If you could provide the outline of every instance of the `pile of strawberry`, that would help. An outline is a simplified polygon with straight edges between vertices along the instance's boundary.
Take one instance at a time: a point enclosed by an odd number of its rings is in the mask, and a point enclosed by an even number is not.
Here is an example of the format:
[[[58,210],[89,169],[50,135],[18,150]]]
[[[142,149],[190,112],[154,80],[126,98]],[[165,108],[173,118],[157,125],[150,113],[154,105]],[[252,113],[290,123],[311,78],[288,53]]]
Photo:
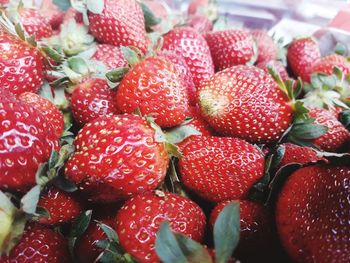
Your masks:
[[[41,8],[33,7],[26,1],[0,1],[0,262],[82,262],[194,262],[198,263],[255,262],[350,262],[350,64],[342,44],[333,53],[321,55],[317,41],[310,37],[294,39],[288,46],[282,47],[264,31],[245,28],[231,29],[217,17],[216,7],[208,0],[191,2],[186,16],[174,13],[161,1],[113,0],[56,1],[44,0]]]

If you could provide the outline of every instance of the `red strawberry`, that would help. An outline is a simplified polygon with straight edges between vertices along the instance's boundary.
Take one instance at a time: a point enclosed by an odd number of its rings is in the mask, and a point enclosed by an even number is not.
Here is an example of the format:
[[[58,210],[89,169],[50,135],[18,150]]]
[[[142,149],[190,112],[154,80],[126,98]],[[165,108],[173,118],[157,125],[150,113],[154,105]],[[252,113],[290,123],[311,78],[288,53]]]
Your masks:
[[[70,158],[66,165],[66,176],[77,185],[83,194],[93,201],[108,202],[124,199],[133,195],[156,188],[160,182],[164,179],[168,164],[168,156],[163,143],[159,143],[155,141],[155,132],[143,118],[132,115],[118,115],[107,117],[99,118],[85,125],[79,133],[74,142],[76,150],[75,154]]]
[[[244,30],[225,30],[223,31],[219,31],[206,34],[205,38],[209,46],[210,50],[214,63],[216,71],[220,71],[227,68],[231,67],[235,65],[245,64],[253,59],[254,55],[254,41],[252,35],[248,31]]]
[[[28,190],[31,186],[35,185],[35,175],[39,165],[44,162],[48,161],[52,150],[58,149],[58,140],[51,125],[43,115],[33,107],[16,99],[4,90],[0,95],[0,135],[0,188],[5,190],[22,191]]]
[[[190,27],[194,28],[196,31],[203,34],[208,32],[212,31],[213,27],[213,23],[212,22],[207,16],[201,15],[194,15],[196,16],[191,16],[188,20],[186,24]]]
[[[9,256],[4,256],[0,258],[0,263],[10,263],[19,262],[23,263],[44,262],[57,263],[61,262],[65,262],[69,263],[70,259],[67,242],[61,234],[57,233],[50,229],[42,226],[36,225],[28,225],[25,230],[22,237],[19,242],[12,250]]]
[[[146,38],[146,33],[145,29],[143,12],[138,2],[134,0],[105,0],[103,12],[100,14],[89,12],[89,20],[90,24],[89,26],[91,34],[100,42],[117,46],[135,46],[143,52],[147,52],[148,41]]]
[[[283,245],[288,253],[295,262],[348,262],[350,253],[349,242],[350,225],[349,222],[350,200],[349,185],[350,171],[349,167],[339,167],[327,165],[316,165],[300,169],[293,173],[287,180],[278,198],[276,209],[276,220],[279,234]]]
[[[268,71],[267,67],[270,66],[274,67],[279,74],[282,80],[285,81],[289,78],[289,76],[286,69],[283,64],[280,61],[274,60],[270,61],[265,61],[261,62],[256,65],[258,68],[262,69],[266,72],[268,73]]]
[[[45,16],[47,19],[47,20],[53,29],[58,29],[64,19],[65,13],[60,10],[53,2],[52,0],[43,0],[40,8],[40,12],[41,14],[45,14]]]
[[[203,116],[216,131],[229,136],[241,138],[254,143],[269,142],[276,141],[290,125],[292,121],[292,108],[287,97],[279,88],[270,75],[262,70],[255,67],[242,65],[233,67],[217,73],[210,79],[202,82],[198,90],[199,105]]]
[[[310,118],[314,118],[316,124],[324,125],[324,126],[328,127],[327,133],[318,138],[313,141],[313,143],[321,148],[322,150],[335,152],[340,150],[348,144],[350,140],[350,132],[346,130],[346,129],[338,120],[332,113],[324,109],[316,108],[310,110],[309,114]]]
[[[255,202],[243,200],[239,201],[240,207],[240,240],[238,246],[235,251],[235,255],[241,260],[247,262],[263,262],[263,260],[271,256],[273,250],[277,240],[277,237],[273,225],[273,219],[267,207]],[[218,204],[210,214],[210,224],[213,226],[219,214],[227,204],[232,202],[228,200]]]
[[[64,125],[64,121],[62,112],[50,101],[36,94],[28,92],[27,92],[20,94],[19,99],[27,104],[28,104],[40,111],[52,126],[58,139],[59,138],[60,138],[63,131]]]
[[[199,206],[189,199],[175,194],[165,192],[155,193],[150,192],[135,197],[126,202],[117,215],[116,220],[116,228],[120,243],[126,251],[136,258],[139,263],[154,262],[160,262],[155,251],[155,244],[156,234],[160,225],[164,220],[168,220],[173,231],[183,234],[199,242],[203,239],[206,219],[203,212]]]
[[[177,55],[182,56],[185,60],[192,74],[193,80],[195,85],[198,86],[200,82],[211,77],[214,73],[214,68],[212,59],[208,45],[204,38],[197,32],[193,29],[188,27],[179,27],[174,29],[165,35],[163,45],[163,50],[170,50],[174,51]]]
[[[67,193],[53,187],[50,188],[41,196],[39,201],[38,206],[45,209],[49,212],[49,217],[40,217],[38,221],[42,224],[51,225],[66,223],[70,222],[77,217],[82,212],[82,208],[80,204],[76,199],[71,193]]]
[[[61,26],[63,26],[68,23],[69,20],[74,19],[78,24],[82,24],[83,22],[83,18],[82,14],[77,11],[77,10],[72,7],[70,7],[65,13],[65,15]]]
[[[158,55],[162,57],[164,57],[171,61],[174,65],[179,75],[183,80],[184,82],[183,84],[187,89],[189,100],[190,105],[195,105],[196,103],[196,88],[194,84],[192,75],[189,68],[186,63],[186,62],[182,56],[177,55],[173,52],[169,51],[163,51],[158,54]]]
[[[96,51],[94,55],[93,54],[92,59],[102,62],[106,65],[108,69],[116,69],[122,67],[127,67],[128,64],[124,57],[120,47],[116,47],[112,45],[104,44],[98,44],[96,47]]]
[[[245,197],[251,186],[263,175],[264,165],[264,157],[262,152],[252,145],[240,139],[232,138],[196,136],[187,144],[182,153],[184,157],[179,162],[179,169],[182,181],[184,185],[195,192],[202,197],[213,202],[218,202],[230,199],[239,199]]]
[[[35,40],[40,40],[44,38],[47,38],[53,35],[53,31],[51,26],[46,19],[39,11],[39,10],[31,8],[25,8],[19,11],[21,19],[22,24],[26,32],[31,36],[31,35],[35,35]]]
[[[8,90],[12,93],[16,94],[20,94],[27,91],[36,93],[42,85],[44,77],[44,66],[43,57],[39,51],[33,47],[19,39],[9,34],[2,30],[0,30],[0,79],[1,85],[0,90]]]
[[[101,117],[116,114],[119,112],[114,98],[116,92],[111,89],[108,85],[107,81],[103,79],[95,78],[91,78],[75,86],[71,98],[71,107],[74,118],[79,124],[84,124],[89,122],[99,117]]]
[[[287,57],[289,65],[294,74],[299,77],[304,81],[309,82],[310,80],[310,67],[319,61],[321,58],[320,52],[318,44],[314,39],[309,37],[305,38],[300,38],[295,40],[289,45],[288,50]]]
[[[332,54],[322,58],[319,62],[311,67],[311,73],[324,73],[328,75],[334,74],[333,73],[333,68],[335,67],[339,67],[337,68],[341,69],[344,74],[344,75],[348,75],[350,72],[350,64],[346,59],[346,58],[337,54]]]
[[[209,4],[209,0],[192,0],[189,5],[188,8],[188,14],[190,15],[194,15],[198,13],[200,8],[204,6],[207,6]]]
[[[143,115],[154,114],[155,122],[160,126],[164,128],[171,127],[181,124],[185,120],[188,109],[188,98],[186,89],[182,84],[175,66],[167,59],[159,57],[149,57],[140,62],[135,66],[125,75],[118,88],[116,99],[118,107],[123,113],[133,113],[138,107]]]
[[[263,30],[252,30],[251,33],[253,36],[256,42],[258,50],[258,56],[256,62],[257,63],[267,62],[272,60],[276,60],[277,58],[277,47],[273,39],[269,36],[267,32]]]

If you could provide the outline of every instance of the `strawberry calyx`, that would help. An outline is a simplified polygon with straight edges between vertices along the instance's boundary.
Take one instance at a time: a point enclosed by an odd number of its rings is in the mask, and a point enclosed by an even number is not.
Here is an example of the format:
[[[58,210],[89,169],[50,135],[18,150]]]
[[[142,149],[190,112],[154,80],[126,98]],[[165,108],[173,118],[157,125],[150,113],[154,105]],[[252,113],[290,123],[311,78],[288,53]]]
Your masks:
[[[95,14],[102,14],[102,13],[104,9],[104,0],[94,1],[96,0],[70,0],[72,7],[80,13],[81,13],[83,17],[83,21],[85,25],[89,25],[88,12],[91,12]]]
[[[342,111],[339,115],[339,119],[340,121],[349,132],[350,130],[350,110],[346,110]]]
[[[146,4],[141,1],[140,4],[141,7],[144,15],[145,25],[146,31],[149,32],[153,32],[152,27],[157,25],[161,23],[162,19],[161,19],[155,15],[152,11]]]

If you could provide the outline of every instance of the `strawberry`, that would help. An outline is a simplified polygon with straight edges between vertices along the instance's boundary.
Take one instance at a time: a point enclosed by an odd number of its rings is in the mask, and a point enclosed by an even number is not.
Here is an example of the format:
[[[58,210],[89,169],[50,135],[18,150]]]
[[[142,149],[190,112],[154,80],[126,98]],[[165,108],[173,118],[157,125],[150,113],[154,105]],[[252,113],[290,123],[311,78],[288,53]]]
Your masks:
[[[12,93],[16,94],[20,94],[27,91],[36,93],[42,85],[44,77],[44,62],[43,57],[38,50],[21,40],[9,34],[2,30],[0,30],[0,74],[1,90],[8,90]]]
[[[60,138],[63,131],[64,125],[64,121],[62,112],[50,101],[36,94],[30,92],[26,92],[21,94],[18,98],[25,103],[32,106],[33,107],[40,111],[52,126],[57,137],[58,138]]]
[[[96,119],[83,127],[78,134],[74,142],[76,151],[66,164],[65,173],[68,178],[77,185],[83,194],[93,201],[106,202],[116,201],[120,199],[124,199],[136,194],[156,188],[160,182],[164,179],[168,164],[168,156],[163,143],[156,142],[155,137],[155,132],[143,118],[132,115],[115,115],[117,116],[104,117]]]
[[[332,54],[322,58],[320,61],[311,67],[311,73],[323,73],[328,75],[332,75],[333,73],[333,69],[334,67],[338,67],[344,74],[344,75],[348,75],[350,72],[350,64],[346,59],[346,58],[340,55],[336,54]]]
[[[58,8],[53,2],[53,0],[43,0],[40,9],[40,13],[45,15],[49,24],[51,25],[52,29],[58,29],[64,19],[65,13]]]
[[[18,100],[8,93],[4,91],[0,94],[0,124],[1,122],[0,131],[1,136],[0,140],[0,188],[5,189],[22,192],[35,185],[35,175],[39,165],[40,164],[48,161],[52,150],[58,150],[58,139],[51,125],[43,115],[32,106]]]
[[[203,34],[208,32],[212,31],[213,27],[213,23],[212,22],[207,16],[201,15],[194,15],[196,16],[191,16],[188,20],[186,24],[190,27],[195,29],[198,32]]]
[[[240,217],[240,240],[235,253],[240,260],[247,262],[258,262],[271,256],[271,251],[273,251],[277,240],[277,237],[273,227],[273,220],[272,215],[269,211],[268,208],[258,203],[246,200],[239,201]],[[228,200],[217,204],[210,215],[210,223],[213,227],[219,214],[227,204],[232,202]]]
[[[95,78],[91,78],[75,86],[71,98],[71,107],[74,118],[78,123],[82,125],[91,121],[99,117],[101,117],[115,114],[119,112],[114,98],[116,92],[111,89],[108,85],[107,81],[103,79]]]
[[[315,165],[302,168],[293,173],[287,180],[280,193],[276,207],[276,221],[279,234],[283,245],[290,256],[296,262],[348,262],[350,252],[348,239],[350,230],[349,220],[350,202],[349,185],[350,171],[349,167],[343,167],[328,165]]]
[[[197,241],[203,240],[206,221],[206,217],[199,206],[189,199],[175,194],[164,192],[155,192],[157,193],[148,192],[137,196],[127,201],[118,213],[116,219],[116,231],[118,235],[120,243],[125,250],[133,256],[141,263],[152,262],[160,262],[156,254],[155,249],[156,234],[160,225],[164,220],[168,220],[173,231],[183,234]]]
[[[76,23],[81,24],[83,24],[83,18],[82,14],[77,11],[77,10],[72,7],[70,7],[65,13],[61,27],[65,25],[72,19],[76,21]]]
[[[82,207],[81,205],[72,194],[64,192],[63,191],[53,187],[51,187],[39,198],[38,206],[47,210],[50,216],[46,217],[39,217],[39,223],[47,225],[52,225],[65,223],[69,223],[79,215],[82,211]]]
[[[198,13],[200,8],[204,6],[207,6],[209,4],[209,0],[193,0],[189,3],[188,10],[188,14],[190,15],[194,15]]]
[[[310,67],[319,61],[321,58],[319,47],[317,42],[313,39],[309,37],[305,37],[307,38],[302,38],[296,39],[289,45],[288,50],[287,57],[288,63],[295,76],[300,77],[303,81],[308,82],[310,81]]]
[[[24,9],[19,10],[19,12],[23,26],[26,32],[31,36],[31,35],[35,35],[35,40],[40,40],[44,38],[47,38],[53,35],[53,31],[51,26],[46,19],[39,11],[39,10],[31,8],[22,8]]]
[[[324,126],[328,127],[328,131],[323,135],[312,142],[323,150],[335,152],[340,150],[348,144],[350,140],[350,132],[346,130],[346,129],[332,113],[324,109],[315,108],[310,110],[309,114],[310,118],[314,118],[316,124],[324,125]]]
[[[174,65],[178,73],[179,77],[183,79],[183,84],[187,89],[189,100],[190,105],[195,105],[196,103],[196,88],[194,84],[192,74],[183,57],[175,54],[174,52],[168,51],[161,51],[158,55],[162,57],[164,57],[171,61]]]
[[[156,123],[163,128],[176,126],[183,122],[186,117],[186,113],[188,109],[188,98],[186,89],[182,84],[178,72],[173,64],[167,59],[159,57],[149,57],[140,62],[127,73],[121,81],[117,91],[116,100],[119,109],[125,113],[133,113],[138,107],[142,115],[153,114],[156,119]]]
[[[65,262],[69,263],[70,259],[67,242],[62,235],[48,228],[37,225],[31,224],[26,227],[22,237],[19,242],[12,250],[9,256],[4,256],[0,258],[1,263],[19,262],[23,263],[44,262],[57,263],[61,262]]]
[[[266,62],[277,59],[277,55],[278,53],[276,44],[275,44],[273,39],[269,36],[267,32],[263,30],[252,30],[251,33],[256,42],[258,51],[258,56],[256,62],[257,63],[261,63]]]
[[[165,35],[164,34],[163,50],[170,50],[174,51],[177,55],[182,56],[185,60],[192,74],[193,80],[195,85],[198,86],[200,82],[211,77],[214,73],[214,67],[212,59],[208,45],[204,38],[197,32],[193,29],[188,27],[179,27],[174,29]]]
[[[261,151],[243,140],[233,138],[195,136],[182,150],[183,158],[179,160],[179,171],[181,176],[181,180],[185,186],[192,190],[202,197],[213,202],[218,202],[230,199],[237,199],[245,197],[251,186],[263,175],[264,165],[264,157]]]
[[[99,42],[119,46],[135,46],[143,52],[147,52],[148,41],[146,38],[145,24],[142,10],[139,4],[136,0],[104,0],[104,8],[101,14],[89,12],[89,21],[90,23],[89,28],[91,33]]]
[[[246,30],[225,30],[223,31],[219,31],[206,34],[205,37],[210,49],[216,71],[220,71],[227,68],[231,67],[235,65],[245,64],[253,59],[255,54],[254,47],[254,41],[252,35]]]
[[[207,122],[218,132],[225,135],[241,138],[253,143],[272,142],[278,140],[291,123],[293,115],[292,108],[286,96],[269,74],[260,69],[250,66],[241,65],[235,66],[217,73],[210,79],[202,82],[198,89],[198,96],[201,113]]]
[[[105,44],[98,44],[96,47],[96,51],[92,57],[92,59],[102,62],[106,65],[108,69],[116,69],[122,67],[127,67],[128,64],[124,57],[120,47],[116,47],[111,45]]]
[[[266,67],[270,66],[274,67],[279,74],[282,80],[285,82],[289,77],[288,73],[286,69],[283,64],[279,61],[275,60],[270,60],[272,61],[265,61],[259,62],[256,66],[261,69],[268,73],[268,68]]]

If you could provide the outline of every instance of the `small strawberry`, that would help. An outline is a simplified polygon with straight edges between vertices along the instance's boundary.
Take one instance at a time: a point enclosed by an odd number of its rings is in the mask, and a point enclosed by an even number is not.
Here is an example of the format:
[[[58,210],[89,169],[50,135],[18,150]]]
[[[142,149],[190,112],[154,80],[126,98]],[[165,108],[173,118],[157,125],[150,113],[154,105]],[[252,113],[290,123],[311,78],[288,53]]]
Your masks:
[[[120,243],[125,250],[137,259],[139,263],[154,262],[160,262],[156,254],[155,249],[156,234],[160,225],[164,220],[168,220],[173,231],[183,234],[199,242],[203,239],[206,221],[206,217],[200,207],[195,203],[189,199],[175,194],[164,192],[155,192],[157,193],[148,192],[137,196],[127,201],[118,213],[116,219],[116,228]]]
[[[82,211],[82,207],[81,205],[72,194],[64,192],[61,190],[52,187],[39,198],[38,206],[47,210],[49,214],[48,217],[43,216],[39,218],[39,223],[47,225],[52,225],[65,223],[69,223],[74,219],[78,217],[78,216]]]
[[[214,67],[212,59],[208,45],[204,38],[197,32],[193,29],[188,27],[179,27],[174,29],[165,35],[164,34],[163,50],[170,50],[174,52],[178,55],[184,58],[192,74],[193,80],[195,85],[198,86],[200,82],[211,77],[214,73]]]
[[[15,94],[20,94],[26,91],[36,93],[43,83],[44,77],[44,59],[41,53],[35,48],[18,38],[5,32],[4,30],[0,30],[0,79],[1,85],[0,90],[7,90]]]
[[[310,70],[311,73],[323,73],[329,75],[333,74],[333,71],[334,67],[338,67],[343,73],[344,75],[348,75],[350,72],[350,62],[347,61],[346,58],[340,55],[336,54],[332,54],[322,58],[319,62],[312,66]]]
[[[97,78],[91,78],[81,83],[76,85],[73,92],[71,96],[71,107],[74,118],[78,123],[82,125],[91,121],[97,118],[115,114],[119,113],[114,97],[116,92],[111,89],[108,85],[107,81],[103,79]]]
[[[0,258],[0,262],[5,263],[19,262],[23,263],[44,262],[57,263],[61,262],[65,262],[69,263],[70,259],[67,242],[62,235],[48,228],[41,226],[32,224],[27,226],[18,244],[13,248],[8,256],[4,256]]]
[[[190,27],[195,29],[198,32],[203,34],[212,31],[213,27],[213,23],[212,22],[207,16],[201,15],[194,15],[196,16],[192,16],[187,20],[186,25]]]
[[[0,140],[0,188],[16,191],[26,191],[30,187],[35,185],[35,175],[39,165],[49,160],[51,152],[58,149],[58,140],[53,128],[49,122],[40,112],[30,105],[20,101],[7,92],[3,91],[0,95],[0,124],[1,122],[0,131],[1,136]]]
[[[340,150],[348,144],[350,140],[350,132],[346,130],[346,129],[332,113],[324,109],[316,108],[310,110],[309,114],[310,118],[314,118],[316,124],[324,125],[329,129],[325,134],[318,138],[313,141],[313,143],[321,148],[322,150],[335,152]]]
[[[285,81],[290,78],[287,71],[284,65],[279,61],[275,60],[270,60],[272,61],[265,61],[259,62],[256,66],[261,69],[268,73],[268,66],[270,66],[274,67],[279,74],[282,80]]]
[[[117,91],[116,100],[119,109],[125,113],[132,113],[139,108],[142,115],[152,114],[156,118],[155,122],[160,126],[164,128],[171,127],[181,124],[185,120],[188,109],[188,98],[186,88],[182,84],[177,70],[174,65],[167,59],[159,57],[149,57],[134,66],[124,77],[121,81]]]
[[[142,10],[139,4],[136,0],[105,0],[103,11],[100,13],[89,12],[88,16],[89,18],[89,28],[91,33],[99,42],[119,46],[135,46],[143,52],[147,52],[148,41],[146,38],[145,24]]]
[[[106,65],[108,69],[116,69],[122,67],[127,67],[128,64],[124,57],[120,47],[116,47],[111,45],[105,44],[98,44],[96,47],[96,51],[92,57],[93,60],[96,60],[102,62]]]
[[[269,36],[267,32],[263,30],[252,30],[251,33],[256,42],[258,51],[258,56],[256,62],[257,63],[261,63],[266,62],[277,59],[278,52],[277,47],[273,39]]]
[[[225,30],[223,31],[219,31],[206,34],[205,38],[209,46],[215,67],[216,71],[220,71],[227,68],[237,65],[244,64],[254,59],[255,52],[254,49],[254,41],[252,35],[246,30]]]
[[[350,171],[349,167],[341,167],[329,165],[316,165],[302,168],[293,173],[287,180],[280,193],[276,207],[276,221],[280,239],[284,247],[294,262],[348,262],[350,251],[348,242],[350,229],[349,218],[350,205],[349,200],[350,196],[349,189],[349,185]]]
[[[210,79],[202,82],[198,89],[198,96],[200,109],[205,120],[218,132],[225,135],[241,138],[253,143],[270,142],[277,141],[291,123],[293,112],[291,104],[286,96],[269,74],[260,69],[250,66],[241,65],[235,66],[217,73]]]
[[[243,140],[232,138],[196,136],[187,144],[182,153],[184,157],[179,160],[179,171],[181,176],[181,180],[185,186],[192,190],[202,197],[213,202],[218,202],[230,199],[237,199],[245,197],[251,186],[263,175],[264,165],[264,157],[261,151]]]
[[[62,134],[64,126],[64,121],[62,112],[50,101],[36,94],[28,92],[26,92],[21,94],[18,98],[25,103],[32,106],[33,107],[40,111],[52,126],[58,139],[59,138],[60,138]]]
[[[165,176],[168,164],[168,156],[163,143],[160,143],[155,140],[155,131],[143,118],[132,115],[118,115],[114,116],[99,118],[85,125],[78,134],[74,142],[76,150],[74,154],[68,161],[66,165],[65,173],[68,178],[77,185],[83,194],[93,201],[108,202],[120,200],[145,191],[152,190],[158,186]]]
[[[310,67],[317,63],[321,59],[320,50],[317,42],[313,39],[309,37],[305,37],[307,38],[303,38],[295,39],[289,46],[287,55],[288,63],[291,69],[295,76],[300,77],[303,81],[308,82],[310,81]]]

